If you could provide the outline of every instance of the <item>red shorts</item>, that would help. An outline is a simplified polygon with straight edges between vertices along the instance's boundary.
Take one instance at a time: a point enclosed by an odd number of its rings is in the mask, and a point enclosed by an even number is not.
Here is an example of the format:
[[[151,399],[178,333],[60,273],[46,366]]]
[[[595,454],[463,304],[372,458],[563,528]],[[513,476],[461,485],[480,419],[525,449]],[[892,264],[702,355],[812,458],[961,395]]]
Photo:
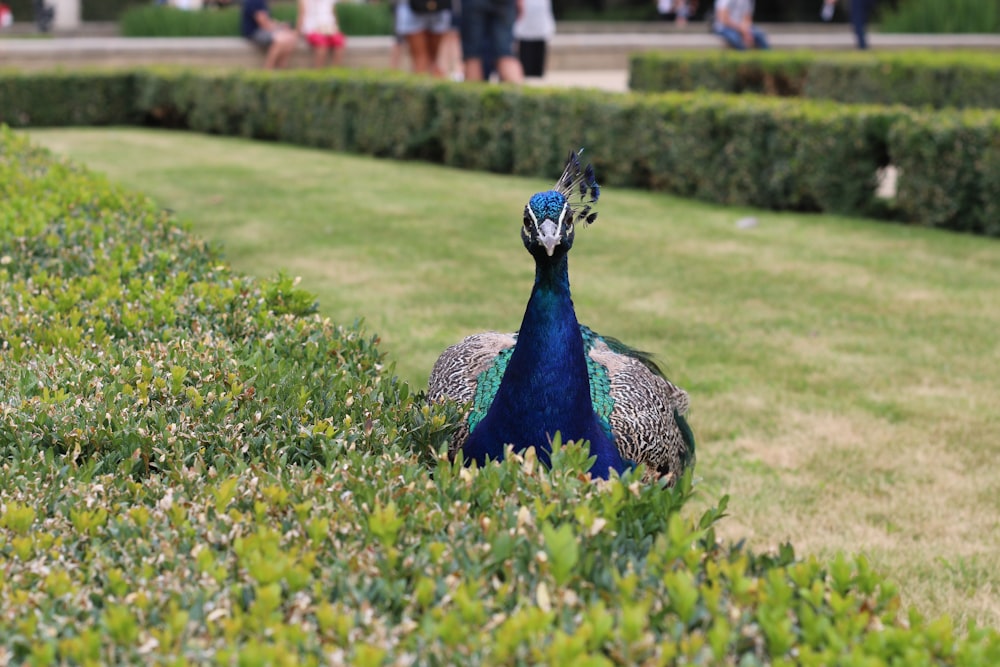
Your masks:
[[[314,33],[306,34],[306,39],[309,44],[314,47],[325,47],[333,49],[343,48],[346,42],[344,35],[341,33],[328,34]]]

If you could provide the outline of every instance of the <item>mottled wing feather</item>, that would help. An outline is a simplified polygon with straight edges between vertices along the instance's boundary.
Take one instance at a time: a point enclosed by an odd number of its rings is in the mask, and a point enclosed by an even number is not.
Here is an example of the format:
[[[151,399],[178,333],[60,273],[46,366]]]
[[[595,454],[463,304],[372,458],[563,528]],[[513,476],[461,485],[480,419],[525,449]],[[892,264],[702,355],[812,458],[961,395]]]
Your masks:
[[[470,406],[452,441],[449,451],[452,455],[463,446],[470,432],[469,422],[474,407],[479,407],[484,414],[496,392],[499,382],[489,382],[480,387],[480,380],[494,368],[501,356],[509,353],[516,343],[516,335],[494,332],[486,332],[470,336],[445,350],[440,356],[433,367],[429,380],[428,398],[433,401],[447,399]],[[484,397],[484,391],[489,385],[493,391]]]
[[[589,358],[605,369],[610,382],[609,395],[613,405],[609,420],[616,444],[623,457],[646,465],[650,478],[665,476],[672,481],[678,477],[686,466],[693,463],[694,456],[693,439],[683,415],[688,411],[689,401],[687,393],[651,369],[645,358],[628,354],[618,344],[615,350],[597,335],[588,350]]]

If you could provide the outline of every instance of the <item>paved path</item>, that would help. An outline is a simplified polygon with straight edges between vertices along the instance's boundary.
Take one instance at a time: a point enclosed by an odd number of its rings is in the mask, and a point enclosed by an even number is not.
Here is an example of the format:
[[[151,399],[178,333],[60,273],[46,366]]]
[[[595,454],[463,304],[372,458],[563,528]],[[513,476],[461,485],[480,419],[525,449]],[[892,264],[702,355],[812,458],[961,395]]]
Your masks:
[[[162,64],[250,68],[259,67],[262,59],[259,52],[239,37],[194,38],[123,38],[103,33],[86,36],[61,36],[32,39],[0,38],[0,67],[26,70],[81,66],[119,66]],[[592,24],[588,33],[583,25],[562,24],[549,49],[548,75],[540,83],[547,85],[592,87],[620,91],[626,90],[628,61],[631,54],[648,50],[693,49],[719,50],[721,42],[701,24],[691,24],[682,30],[668,24],[645,23],[641,24]],[[853,36],[846,25],[774,24],[765,26],[774,49],[849,50],[854,48]],[[909,48],[951,49],[960,48],[1000,50],[1000,35],[955,35],[883,34],[871,32],[870,42],[874,50]],[[392,37],[351,37],[345,55],[345,65],[351,67],[388,67]],[[301,44],[294,65],[308,66],[308,49]]]
[[[542,79],[527,79],[527,84],[533,86],[571,87],[580,88],[594,88],[614,92],[628,92],[628,70],[549,70]]]

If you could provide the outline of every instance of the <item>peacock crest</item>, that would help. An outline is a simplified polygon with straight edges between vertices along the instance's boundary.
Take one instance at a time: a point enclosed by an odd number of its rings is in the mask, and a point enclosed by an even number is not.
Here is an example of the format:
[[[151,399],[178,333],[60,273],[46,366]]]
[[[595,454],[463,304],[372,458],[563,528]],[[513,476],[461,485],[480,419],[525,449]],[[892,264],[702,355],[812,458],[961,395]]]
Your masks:
[[[592,224],[597,219],[597,213],[592,211],[592,207],[596,204],[600,196],[600,189],[592,165],[588,164],[583,168],[580,158],[584,149],[580,149],[577,153],[570,152],[562,175],[553,190],[565,197],[574,216],[574,222]]]
[[[554,256],[557,247],[566,252],[572,247],[575,234],[575,224],[591,224],[597,219],[597,212],[593,210],[600,196],[600,189],[591,164],[583,166],[580,160],[582,149],[578,153],[570,152],[562,175],[553,189],[533,194],[525,207],[522,240],[531,253],[543,248],[548,256]]]
[[[593,208],[600,196],[600,190],[592,165],[583,166],[580,159],[583,149],[577,152],[570,151],[563,173],[552,190],[537,193],[530,198],[527,208],[539,219],[558,219],[566,211],[569,215],[569,222],[591,224],[596,221],[597,213]]]

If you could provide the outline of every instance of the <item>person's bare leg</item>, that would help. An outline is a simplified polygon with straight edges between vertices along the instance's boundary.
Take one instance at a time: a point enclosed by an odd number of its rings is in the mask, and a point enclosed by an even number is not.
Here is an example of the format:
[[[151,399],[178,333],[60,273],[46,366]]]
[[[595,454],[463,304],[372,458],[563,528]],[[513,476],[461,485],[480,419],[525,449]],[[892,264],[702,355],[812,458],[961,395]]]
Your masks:
[[[429,73],[431,68],[431,64],[428,45],[428,34],[424,32],[420,32],[408,35],[407,38],[411,60],[411,68],[414,73]]]
[[[429,64],[428,71],[432,76],[439,77],[443,76],[442,70],[439,66],[438,59],[442,38],[442,34],[427,33],[427,45]]]
[[[344,47],[337,47],[332,50],[331,65],[335,67],[339,67],[343,60],[343,55]]]
[[[461,61],[461,49],[459,39],[458,31],[450,30],[441,37],[438,54],[437,63],[438,69],[445,75],[451,77],[454,73],[457,66]]]
[[[298,44],[298,33],[292,30],[288,30],[288,43],[285,58],[284,66],[288,67],[294,54]]]
[[[464,77],[466,81],[483,81],[483,71],[481,58],[470,58],[465,61],[465,72]]]
[[[290,52],[287,48],[283,48],[279,53],[276,59],[275,66],[276,69],[283,69],[287,68],[290,57]]]
[[[277,62],[276,67],[285,69],[288,65],[297,43],[297,32],[290,30],[283,30],[276,35],[276,41],[279,41],[281,45],[281,51]]]
[[[523,83],[524,79],[524,75],[523,68],[519,59],[511,56],[505,56],[498,59],[497,64],[497,70],[500,80],[504,82],[517,83]]]
[[[322,45],[314,47],[313,64],[314,68],[320,68],[324,67],[328,50],[325,45]]]
[[[268,49],[264,64],[264,69],[275,69],[279,60],[281,49],[277,42],[273,42]]]

